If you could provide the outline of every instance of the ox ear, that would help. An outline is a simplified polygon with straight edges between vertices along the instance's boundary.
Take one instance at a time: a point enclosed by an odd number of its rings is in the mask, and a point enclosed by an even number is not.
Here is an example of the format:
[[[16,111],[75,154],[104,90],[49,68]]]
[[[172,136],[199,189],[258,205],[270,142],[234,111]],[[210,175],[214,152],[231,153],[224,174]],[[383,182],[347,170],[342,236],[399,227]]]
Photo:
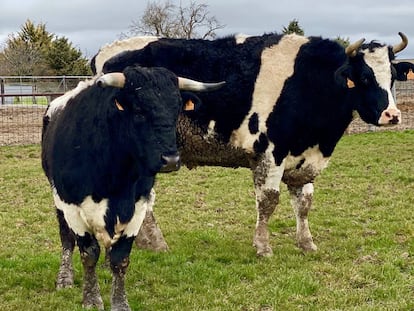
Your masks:
[[[200,110],[202,103],[201,99],[193,93],[191,92],[181,92],[181,96],[183,104],[182,109],[183,113],[188,115],[192,115]]]
[[[338,85],[344,88],[351,88],[355,87],[354,80],[352,77],[351,70],[351,68],[347,65],[342,65],[335,73],[335,80]]]
[[[396,73],[396,80],[401,81],[405,81],[409,79],[414,79],[414,64],[409,62],[400,62],[393,64],[394,69],[395,67]]]

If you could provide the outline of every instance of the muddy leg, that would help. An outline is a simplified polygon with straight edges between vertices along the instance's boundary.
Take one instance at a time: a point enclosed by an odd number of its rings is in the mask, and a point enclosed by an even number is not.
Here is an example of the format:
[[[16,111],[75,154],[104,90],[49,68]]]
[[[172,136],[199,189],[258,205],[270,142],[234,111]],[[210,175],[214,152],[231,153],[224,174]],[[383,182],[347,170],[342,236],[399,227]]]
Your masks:
[[[293,186],[287,185],[291,196],[291,203],[294,210],[295,211],[297,228],[296,234],[298,246],[305,251],[316,251],[317,247],[313,241],[312,235],[309,228],[308,218],[308,214],[310,210],[312,205],[313,193],[313,183],[308,183],[303,186]]]
[[[134,238],[132,237],[130,238],[122,237],[112,248],[110,252],[110,265],[111,267],[113,280],[112,280],[111,303],[111,311],[129,311],[131,310],[128,303],[125,291],[125,278],[127,270],[129,263],[129,256],[132,246]]]
[[[75,245],[75,237],[72,231],[68,226],[61,211],[57,209],[57,220],[58,218],[60,236],[62,248],[61,262],[56,282],[56,288],[59,289],[72,287],[74,283],[74,278],[72,261],[72,257]]]
[[[279,189],[280,183],[283,173],[284,166],[275,166],[272,155],[266,154],[253,168],[253,175],[255,188],[256,198],[257,219],[255,232],[253,240],[253,244],[256,249],[257,255],[267,257],[272,256],[273,252],[269,242],[268,220],[273,213],[279,201]]]
[[[256,198],[257,216],[257,220],[253,244],[256,248],[256,252],[258,256],[262,256],[266,257],[274,255],[269,242],[269,238],[268,223],[270,217],[273,213],[279,200],[279,191],[268,189],[262,193],[260,199]]]
[[[95,237],[92,236],[86,232],[85,236],[80,237],[79,235],[77,238],[77,242],[79,247],[81,259],[83,266],[84,271],[83,290],[83,307],[88,309],[92,308],[96,308],[99,310],[104,310],[103,300],[101,298],[99,286],[96,273],[96,265],[99,258],[100,252],[100,247]]]
[[[155,200],[155,192],[153,189],[150,196],[146,213],[143,223],[135,240],[137,247],[143,249],[147,249],[155,251],[168,251],[168,246],[158,225],[153,212],[153,207]]]

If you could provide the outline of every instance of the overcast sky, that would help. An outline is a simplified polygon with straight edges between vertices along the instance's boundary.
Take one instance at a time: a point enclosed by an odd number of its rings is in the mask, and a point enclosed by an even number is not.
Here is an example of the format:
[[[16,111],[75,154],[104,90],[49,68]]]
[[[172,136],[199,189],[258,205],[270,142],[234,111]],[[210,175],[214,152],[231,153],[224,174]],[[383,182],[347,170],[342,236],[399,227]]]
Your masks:
[[[294,19],[298,20],[300,25],[307,36],[321,36],[329,38],[344,37],[353,41],[363,37],[368,41],[375,40],[392,45],[401,41],[397,34],[400,30],[410,38],[408,47],[397,58],[414,58],[414,0],[346,0],[342,1],[332,0],[196,0],[197,3],[206,3],[211,16],[215,16],[225,28],[216,33],[220,36],[238,33],[253,35],[260,35],[267,32],[279,32]],[[28,18],[36,24],[44,23],[48,32],[67,37],[85,56],[91,57],[98,51],[99,47],[118,39],[121,32],[127,32],[132,20],[139,20],[149,1],[143,0],[74,0],[62,1],[40,0],[1,0],[0,9],[0,44],[3,45],[10,34],[18,32]],[[179,4],[180,0],[170,0],[175,4]],[[187,4],[188,0],[181,0],[183,6]]]

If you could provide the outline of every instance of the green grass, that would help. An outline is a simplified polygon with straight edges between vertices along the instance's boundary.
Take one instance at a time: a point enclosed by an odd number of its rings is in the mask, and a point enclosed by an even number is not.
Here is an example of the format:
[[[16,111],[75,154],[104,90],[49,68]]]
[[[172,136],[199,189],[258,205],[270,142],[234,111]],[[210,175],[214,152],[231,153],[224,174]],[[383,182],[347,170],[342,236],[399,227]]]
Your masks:
[[[285,186],[282,187],[281,202],[270,223],[271,241],[274,251],[273,258],[256,258],[252,243],[255,220],[254,193],[250,171],[246,169],[229,169],[208,167],[191,170],[184,168],[176,173],[158,176],[156,186],[157,196],[155,213],[171,249],[167,254],[133,249],[126,287],[130,304],[133,310],[180,310],[239,311],[300,310],[414,310],[414,224],[413,220],[414,192],[414,131],[400,132],[381,132],[347,136],[340,141],[328,168],[316,179],[314,207],[310,214],[311,229],[319,249],[316,253],[304,254],[295,245],[295,221]],[[60,248],[56,221],[49,187],[40,167],[39,146],[0,147],[0,230],[2,239],[0,245],[0,310],[81,310],[82,269],[77,251],[74,259],[76,272],[74,288],[55,292],[54,283],[59,264]],[[108,310],[111,280],[109,271],[103,268],[98,270],[103,298]]]
[[[13,98],[13,104],[17,104],[32,105],[30,104],[45,105],[45,107],[48,103],[48,100],[46,96],[34,96],[36,97],[28,96],[18,96]]]

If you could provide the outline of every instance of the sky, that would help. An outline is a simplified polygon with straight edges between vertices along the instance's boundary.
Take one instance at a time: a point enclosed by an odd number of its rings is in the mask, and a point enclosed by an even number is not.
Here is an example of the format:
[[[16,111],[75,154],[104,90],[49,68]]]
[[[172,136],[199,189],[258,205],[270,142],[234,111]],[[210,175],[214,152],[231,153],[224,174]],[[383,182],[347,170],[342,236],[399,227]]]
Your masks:
[[[391,1],[387,0],[304,0],[198,0],[194,2],[207,4],[210,15],[215,17],[225,27],[217,32],[218,37],[241,33],[252,35],[260,35],[271,32],[279,32],[293,20],[297,20],[307,36],[320,36],[333,39],[339,36],[354,41],[364,37],[368,41],[374,40],[391,45],[400,42],[398,31],[405,33],[410,41],[408,47],[398,55],[399,59],[414,59],[414,1],[410,0]],[[64,36],[88,58],[92,57],[102,46],[118,39],[122,33],[126,33],[132,22],[140,20],[149,0],[76,0],[62,1],[40,0],[1,0],[0,11],[0,49],[3,47],[9,35],[17,33],[28,18],[36,24],[42,23],[46,25],[46,30],[59,36]],[[187,6],[190,0],[181,0],[183,6]],[[151,0],[150,2],[164,3],[164,0]],[[180,0],[169,0],[179,6]]]

